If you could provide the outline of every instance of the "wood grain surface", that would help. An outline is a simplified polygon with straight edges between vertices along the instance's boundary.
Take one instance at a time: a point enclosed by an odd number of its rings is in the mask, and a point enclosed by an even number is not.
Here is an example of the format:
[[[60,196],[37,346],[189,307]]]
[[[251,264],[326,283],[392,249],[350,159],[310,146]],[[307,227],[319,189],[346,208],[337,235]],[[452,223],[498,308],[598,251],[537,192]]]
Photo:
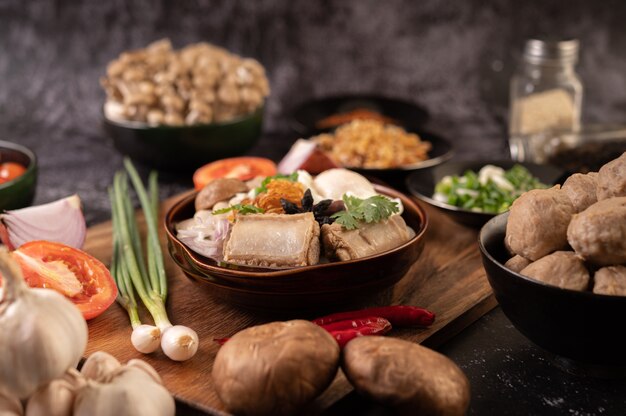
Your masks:
[[[200,338],[200,347],[196,356],[189,361],[180,363],[171,361],[160,352],[144,355],[135,351],[130,342],[131,328],[125,311],[116,303],[102,315],[89,322],[89,340],[86,356],[100,349],[111,353],[123,362],[133,358],[142,358],[154,366],[162,377],[166,386],[178,399],[211,414],[220,414],[224,409],[214,390],[211,374],[212,364],[219,347],[212,339],[230,336],[236,332],[249,326],[266,322],[272,318],[229,306],[212,297],[208,286],[189,280],[168,256],[164,233],[161,237],[171,293],[167,305],[172,323],[190,326],[196,330]],[[482,267],[477,242],[477,231],[457,224],[438,211],[425,206],[430,219],[424,251],[407,275],[390,290],[383,294],[379,303],[415,305],[425,307],[435,312],[437,317],[435,322],[429,329],[394,329],[389,335],[435,347],[453,336],[495,306],[496,302]],[[107,222],[90,228],[84,249],[108,265],[111,257],[111,224]],[[311,406],[309,413],[318,413],[346,395],[352,389],[340,371],[334,382]],[[163,203],[162,216],[177,197]],[[294,314],[285,318],[311,318]]]

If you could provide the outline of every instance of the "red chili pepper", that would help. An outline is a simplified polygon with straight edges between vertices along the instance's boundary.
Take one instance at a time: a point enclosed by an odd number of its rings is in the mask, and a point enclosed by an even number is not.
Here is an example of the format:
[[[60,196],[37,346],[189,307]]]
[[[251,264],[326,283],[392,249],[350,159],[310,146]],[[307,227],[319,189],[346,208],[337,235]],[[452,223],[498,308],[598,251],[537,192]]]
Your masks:
[[[329,323],[346,320],[351,320],[375,316],[387,319],[392,325],[402,327],[411,327],[416,326],[425,327],[430,325],[434,322],[435,314],[423,308],[405,305],[395,305],[389,306],[368,308],[360,310],[336,313],[319,318],[311,321],[323,327]]]
[[[362,318],[339,321],[321,325],[317,324],[329,332],[345,330],[356,329],[366,326],[376,324],[390,324],[388,320],[384,318],[371,316],[371,317]]]
[[[223,345],[230,339],[227,337],[225,338],[215,338],[212,340],[216,342],[220,345]]]
[[[341,349],[351,340],[357,337],[371,335],[382,335],[390,331],[392,327],[391,323],[386,319],[378,317],[368,318],[362,321],[368,321],[360,326],[347,329],[339,329],[331,331],[328,331],[336,340]],[[353,321],[346,321],[352,324]],[[337,322],[337,324],[344,323],[342,322]],[[327,330],[329,328],[323,327]]]

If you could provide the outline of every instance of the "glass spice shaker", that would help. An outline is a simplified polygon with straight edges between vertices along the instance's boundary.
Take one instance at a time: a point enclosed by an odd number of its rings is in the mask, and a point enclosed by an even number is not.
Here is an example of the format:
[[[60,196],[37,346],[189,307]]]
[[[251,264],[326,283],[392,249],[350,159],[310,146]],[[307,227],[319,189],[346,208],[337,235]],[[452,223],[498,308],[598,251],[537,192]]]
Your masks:
[[[543,150],[548,135],[540,134],[553,131],[575,132],[579,130],[583,89],[581,82],[574,68],[578,60],[579,42],[575,39],[559,41],[532,39],[526,42],[523,59],[516,74],[512,77],[510,89],[509,142],[512,159],[519,161],[544,162]]]

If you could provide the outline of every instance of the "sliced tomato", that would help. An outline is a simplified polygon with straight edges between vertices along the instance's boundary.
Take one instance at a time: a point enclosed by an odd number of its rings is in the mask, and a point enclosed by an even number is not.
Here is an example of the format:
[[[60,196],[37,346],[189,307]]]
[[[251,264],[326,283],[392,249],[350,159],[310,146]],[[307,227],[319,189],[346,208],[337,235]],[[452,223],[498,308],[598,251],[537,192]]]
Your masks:
[[[16,250],[12,252],[13,257],[19,262],[26,282],[30,287],[47,288],[52,289],[64,295],[79,307],[85,319],[91,319],[101,314],[114,302],[117,295],[117,287],[109,271],[103,263],[87,253],[60,243],[45,241],[32,241],[22,245]]]
[[[18,163],[14,162],[6,162],[4,163],[0,163],[0,184],[6,182],[10,181],[22,175],[26,171],[26,167]]]
[[[236,178],[245,181],[260,176],[266,177],[276,175],[277,171],[277,166],[272,160],[258,157],[236,157],[219,160],[205,165],[197,169],[193,176],[193,180],[195,189],[200,190],[207,184],[213,180],[219,178]]]

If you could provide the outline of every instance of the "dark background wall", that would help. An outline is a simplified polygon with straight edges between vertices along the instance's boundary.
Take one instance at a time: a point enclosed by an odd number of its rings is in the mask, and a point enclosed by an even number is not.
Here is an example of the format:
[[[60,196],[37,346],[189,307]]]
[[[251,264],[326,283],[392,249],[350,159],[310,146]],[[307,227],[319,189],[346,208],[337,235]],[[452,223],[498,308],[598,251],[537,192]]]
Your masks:
[[[142,47],[155,40],[168,36],[176,47],[199,41],[214,42],[242,55],[255,57],[266,66],[273,91],[267,106],[266,134],[287,133],[286,113],[297,103],[308,98],[347,92],[372,92],[406,99],[426,107],[434,118],[430,127],[453,140],[461,157],[506,155],[506,114],[508,81],[525,39],[538,34],[572,36],[581,39],[582,50],[579,70],[585,87],[584,116],[585,121],[626,121],[626,3],[618,1],[517,1],[495,0],[478,1],[390,0],[341,1],[281,0],[240,1],[124,1],[0,0],[0,138],[29,145],[40,155],[42,172],[37,199],[42,202],[65,195],[66,189],[54,186],[69,176],[76,191],[94,207],[88,214],[88,220],[100,219],[107,208],[105,188],[110,182],[108,164],[119,166],[121,159],[101,130],[99,120],[104,94],[97,83],[107,63],[125,49]],[[164,176],[167,194],[180,191],[180,184],[167,187],[168,175]]]

